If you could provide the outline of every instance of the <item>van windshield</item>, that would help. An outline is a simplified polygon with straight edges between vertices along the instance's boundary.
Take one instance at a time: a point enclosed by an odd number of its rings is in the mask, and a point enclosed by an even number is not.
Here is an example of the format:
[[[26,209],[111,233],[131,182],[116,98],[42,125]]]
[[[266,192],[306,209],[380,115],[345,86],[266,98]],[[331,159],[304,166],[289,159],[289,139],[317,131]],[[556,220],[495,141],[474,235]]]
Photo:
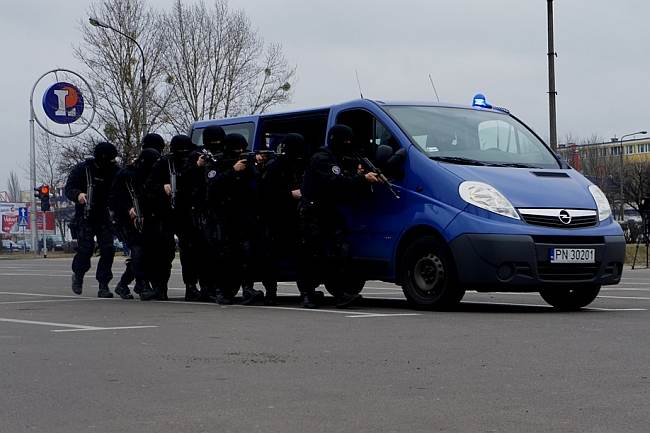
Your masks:
[[[560,168],[559,163],[546,146],[522,124],[509,115],[487,111],[459,108],[420,106],[388,106],[383,107],[409,137],[413,143],[432,159],[456,164],[544,168]]]

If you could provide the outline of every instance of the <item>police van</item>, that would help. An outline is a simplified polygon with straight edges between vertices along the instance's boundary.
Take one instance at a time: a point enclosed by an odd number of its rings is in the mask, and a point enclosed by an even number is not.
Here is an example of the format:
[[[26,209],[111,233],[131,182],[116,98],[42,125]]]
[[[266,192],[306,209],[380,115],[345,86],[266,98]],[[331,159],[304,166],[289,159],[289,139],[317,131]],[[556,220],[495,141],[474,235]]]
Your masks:
[[[337,123],[350,126],[378,167],[384,167],[398,198],[387,188],[376,186],[372,195],[342,209],[347,219],[351,255],[354,261],[355,274],[346,279],[346,292],[360,292],[367,280],[380,280],[401,285],[408,302],[417,307],[450,307],[460,302],[466,290],[512,292],[539,292],[546,302],[560,309],[577,309],[592,303],[603,285],[617,284],[621,278],[625,254],[625,242],[621,228],[613,219],[609,203],[601,190],[559,158],[532,130],[505,109],[492,107],[482,95],[476,95],[471,106],[425,103],[388,102],[364,99],[327,107],[284,113],[195,122],[191,132],[194,143],[201,146],[202,129],[210,125],[221,125],[226,132],[244,134],[253,150],[266,148],[270,136],[291,133],[301,133],[313,149],[325,145],[327,129]],[[288,269],[287,280],[294,274]]]

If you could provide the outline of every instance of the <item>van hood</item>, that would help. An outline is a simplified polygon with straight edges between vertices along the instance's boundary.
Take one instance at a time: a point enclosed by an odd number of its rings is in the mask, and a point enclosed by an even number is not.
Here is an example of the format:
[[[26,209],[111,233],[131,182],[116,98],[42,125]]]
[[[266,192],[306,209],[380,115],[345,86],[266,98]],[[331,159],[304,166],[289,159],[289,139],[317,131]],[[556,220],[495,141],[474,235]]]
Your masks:
[[[596,204],[588,189],[590,182],[578,172],[572,169],[541,169],[498,167],[468,166],[445,163],[440,162],[442,167],[459,177],[464,181],[480,181],[491,185],[503,194],[512,204],[516,208],[557,208],[580,209],[596,209]]]

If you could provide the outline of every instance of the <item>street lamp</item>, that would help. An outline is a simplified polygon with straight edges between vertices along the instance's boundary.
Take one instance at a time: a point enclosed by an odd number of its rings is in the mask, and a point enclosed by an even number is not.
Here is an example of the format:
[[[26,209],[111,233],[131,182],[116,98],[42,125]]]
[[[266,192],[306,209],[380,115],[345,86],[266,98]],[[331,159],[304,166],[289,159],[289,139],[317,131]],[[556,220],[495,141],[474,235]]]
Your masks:
[[[141,79],[140,78],[141,86],[141,96],[142,114],[141,112],[142,138],[147,132],[146,102],[146,86],[145,63],[145,58],[143,49],[134,38],[128,35],[104,22],[90,16],[89,23],[93,26],[109,29],[125,37],[134,43],[140,52],[142,60]]]
[[[623,142],[624,138],[640,134],[647,134],[647,131],[640,131],[632,133],[626,134],[621,136],[620,141],[620,148],[619,159],[620,165],[619,170],[620,206],[619,220],[624,222],[624,181],[623,177],[624,167],[624,157],[623,159],[624,149]]]

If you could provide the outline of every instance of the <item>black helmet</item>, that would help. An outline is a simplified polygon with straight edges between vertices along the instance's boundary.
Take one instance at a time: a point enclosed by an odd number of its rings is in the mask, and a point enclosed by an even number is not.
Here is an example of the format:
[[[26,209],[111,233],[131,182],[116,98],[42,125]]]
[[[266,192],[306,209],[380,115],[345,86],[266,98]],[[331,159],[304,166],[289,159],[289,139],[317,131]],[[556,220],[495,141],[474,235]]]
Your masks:
[[[165,144],[163,138],[158,134],[154,133],[150,133],[145,135],[142,141],[142,149],[155,149],[160,155],[163,152]]]
[[[295,133],[289,133],[283,138],[277,148],[278,152],[284,154],[287,158],[292,159],[297,159],[305,157],[305,141],[303,136],[299,134]]]
[[[240,153],[246,150],[248,146],[247,140],[244,136],[240,134],[235,133],[226,135],[224,142],[224,149],[226,153],[233,154]]]
[[[94,158],[97,164],[101,167],[110,165],[115,163],[115,159],[118,153],[116,147],[112,144],[108,142],[99,142],[95,147],[93,153]]]
[[[212,125],[204,129],[203,136],[203,144],[205,149],[213,153],[218,153],[223,152],[224,148],[224,140],[226,135],[224,130],[221,126]]]
[[[328,148],[336,155],[349,155],[355,152],[353,140],[354,138],[353,130],[348,126],[340,124],[336,124],[330,128],[327,135],[328,143]]]
[[[190,138],[190,137],[184,134],[180,134],[173,137],[170,142],[170,150],[174,158],[183,158],[187,156],[195,147]]]

